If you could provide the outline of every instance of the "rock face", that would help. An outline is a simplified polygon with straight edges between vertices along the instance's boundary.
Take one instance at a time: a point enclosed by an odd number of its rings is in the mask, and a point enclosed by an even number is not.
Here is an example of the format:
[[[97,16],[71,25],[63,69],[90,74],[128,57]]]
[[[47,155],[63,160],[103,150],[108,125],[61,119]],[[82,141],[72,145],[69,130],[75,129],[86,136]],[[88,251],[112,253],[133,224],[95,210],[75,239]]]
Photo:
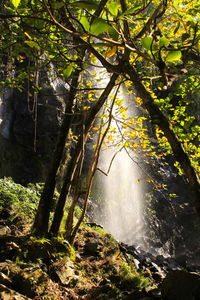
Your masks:
[[[29,96],[26,85],[21,93],[13,88],[0,93],[0,145],[1,149],[0,156],[0,177],[12,177],[17,182],[23,184],[31,182],[39,182],[44,180],[47,168],[52,156],[52,152],[55,146],[64,107],[64,96],[66,99],[66,90],[62,81],[57,79],[49,78],[48,72],[41,72],[38,86],[42,87],[38,94],[34,96]],[[58,97],[58,94],[63,95]]]
[[[192,273],[181,270],[176,270],[168,273],[166,277],[162,283],[161,289],[162,297],[163,300],[196,300],[200,299],[200,275],[196,273]]]

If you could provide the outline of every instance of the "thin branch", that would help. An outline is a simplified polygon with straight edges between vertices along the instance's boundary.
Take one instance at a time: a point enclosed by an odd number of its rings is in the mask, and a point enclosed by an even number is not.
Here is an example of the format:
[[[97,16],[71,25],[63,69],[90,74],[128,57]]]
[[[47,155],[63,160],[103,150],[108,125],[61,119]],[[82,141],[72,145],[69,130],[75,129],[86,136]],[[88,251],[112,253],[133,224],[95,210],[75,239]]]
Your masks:
[[[151,25],[155,19],[156,19],[159,12],[163,5],[162,2],[161,2],[155,10],[154,12],[147,22],[139,33],[135,36],[133,40],[134,40],[134,41],[139,39],[149,30]]]

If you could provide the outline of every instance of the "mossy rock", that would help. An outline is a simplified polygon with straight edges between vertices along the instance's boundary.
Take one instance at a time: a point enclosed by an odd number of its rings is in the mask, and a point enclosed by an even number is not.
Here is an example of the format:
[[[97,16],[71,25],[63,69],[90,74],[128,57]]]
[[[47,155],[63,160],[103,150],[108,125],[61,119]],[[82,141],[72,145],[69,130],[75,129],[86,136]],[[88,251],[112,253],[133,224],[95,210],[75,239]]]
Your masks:
[[[31,267],[26,269],[21,270],[18,272],[13,274],[11,278],[14,284],[13,287],[16,290],[20,293],[27,296],[31,298],[44,294],[45,291],[47,287],[49,279],[48,275],[44,272],[38,267],[34,268],[35,267]]]
[[[97,300],[105,300],[110,299],[108,300],[123,299],[120,296],[121,292],[114,286],[108,283],[108,284],[101,286],[97,288],[93,291],[92,296]]]
[[[51,240],[43,238],[41,239],[30,238],[23,246],[21,250],[21,259],[25,259],[23,260],[28,261],[36,262],[39,260],[41,260],[48,265],[50,263],[50,259],[52,261],[60,260],[59,259],[66,256],[71,258],[74,254],[73,249],[69,244],[68,242],[63,240],[61,242],[57,239],[51,239]]]

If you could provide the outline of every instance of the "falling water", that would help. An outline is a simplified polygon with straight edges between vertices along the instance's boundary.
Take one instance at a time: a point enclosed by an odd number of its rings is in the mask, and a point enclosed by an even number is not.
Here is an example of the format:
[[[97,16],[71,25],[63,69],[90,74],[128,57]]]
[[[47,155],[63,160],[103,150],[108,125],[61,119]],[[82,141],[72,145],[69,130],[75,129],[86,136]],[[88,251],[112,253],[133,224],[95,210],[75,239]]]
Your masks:
[[[112,145],[112,146],[102,150],[98,167],[100,171],[97,176],[97,186],[101,186],[100,199],[102,209],[102,213],[97,212],[96,221],[103,225],[104,228],[120,241],[129,244],[133,244],[142,246],[143,242],[143,228],[144,230],[143,222],[142,185],[140,179],[141,175],[141,171],[138,163],[136,154],[128,150],[123,147],[120,149]],[[119,96],[125,98],[125,102],[126,108],[130,110],[129,114],[134,115],[134,104],[133,99],[129,99],[128,96],[121,92]],[[120,122],[117,126],[113,120],[111,126],[116,128],[115,138],[120,139]],[[113,114],[115,118],[116,111],[114,108]],[[118,144],[118,140],[115,140],[114,145]]]
[[[103,179],[104,185],[104,190],[103,194],[104,198],[103,213],[104,218],[102,222],[105,229],[116,237],[120,241],[130,244],[136,244],[141,243],[143,225],[142,224],[142,216],[141,187],[139,183],[137,183],[138,171],[134,164],[130,159],[123,148],[117,155],[115,159],[108,175]],[[109,164],[114,154],[113,150],[108,150],[103,153],[101,160],[101,165],[106,166],[107,170],[106,162]]]

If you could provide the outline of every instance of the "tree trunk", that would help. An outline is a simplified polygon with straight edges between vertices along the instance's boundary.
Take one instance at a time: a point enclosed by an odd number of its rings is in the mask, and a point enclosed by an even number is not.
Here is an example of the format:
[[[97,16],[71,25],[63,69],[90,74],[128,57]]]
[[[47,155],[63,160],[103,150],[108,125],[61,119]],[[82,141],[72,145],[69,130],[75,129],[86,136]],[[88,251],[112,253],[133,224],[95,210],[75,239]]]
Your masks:
[[[187,154],[184,150],[181,143],[178,139],[173,131],[170,127],[170,125],[167,119],[155,103],[149,92],[146,90],[134,68],[127,62],[124,66],[124,73],[128,74],[131,80],[133,85],[139,96],[142,100],[144,106],[148,112],[153,122],[161,129],[170,145],[172,149],[174,156],[175,160],[179,163],[187,179],[191,192],[193,199],[195,210],[200,217],[200,186],[199,179],[195,171]]]
[[[84,198],[83,207],[81,215],[76,224],[73,229],[72,231],[71,229],[70,235],[66,236],[71,244],[73,244],[76,234],[82,222],[83,221],[87,210],[88,200],[92,186],[99,159],[100,155],[100,152],[105,138],[107,134],[111,124],[112,118],[112,113],[115,101],[120,85],[119,85],[115,93],[114,99],[113,99],[110,110],[109,114],[109,118],[107,126],[103,134],[102,133],[102,127],[100,127],[99,135],[95,151],[94,149],[94,154],[89,169],[87,177],[87,181],[85,197]],[[68,224],[66,222],[66,231],[67,229]]]
[[[69,193],[71,186],[74,174],[75,174],[80,159],[82,148],[82,143],[78,142],[68,165],[66,174],[64,178],[64,180],[59,198],[56,207],[51,227],[50,232],[49,232],[51,236],[56,236],[58,233],[60,226],[64,213],[64,209],[66,201],[67,196]]]
[[[47,176],[42,194],[40,200],[37,212],[35,218],[33,226],[33,230],[34,234],[41,236],[46,235],[48,232],[49,219],[51,206],[52,206],[53,198],[56,182],[56,175],[62,159],[65,146],[71,125],[71,123],[73,116],[73,110],[74,100],[76,95],[80,70],[76,70],[74,73],[74,76],[70,90],[68,100],[67,100],[64,118],[61,126],[59,135],[56,147],[53,156],[52,163],[50,164],[50,168]]]
[[[64,180],[64,181],[59,199],[56,208],[50,232],[51,235],[55,236],[59,233],[58,232],[62,218],[64,214],[64,209],[66,201],[66,198],[69,192],[75,168],[80,156],[82,148],[82,142],[80,138],[78,141],[72,157],[70,160]],[[105,89],[99,98],[98,102],[92,107],[88,116],[85,121],[85,139],[87,139],[87,136],[90,129],[94,121],[96,116],[105,102],[107,98],[112,90],[118,77],[118,74],[113,74],[110,79],[110,80]]]

